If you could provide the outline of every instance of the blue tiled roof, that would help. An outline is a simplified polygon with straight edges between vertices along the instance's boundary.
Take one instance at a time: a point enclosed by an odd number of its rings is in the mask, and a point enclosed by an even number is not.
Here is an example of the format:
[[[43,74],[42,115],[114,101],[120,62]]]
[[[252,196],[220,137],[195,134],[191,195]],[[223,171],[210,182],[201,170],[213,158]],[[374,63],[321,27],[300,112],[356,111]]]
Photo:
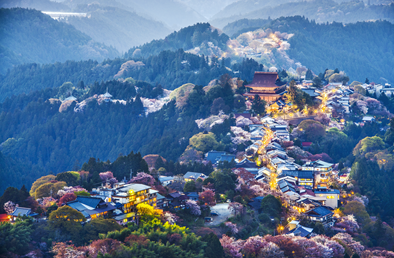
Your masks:
[[[100,202],[104,202],[101,198],[91,197],[82,196],[78,196],[76,200],[83,204],[84,204],[93,208],[96,208]]]
[[[320,194],[318,193],[323,194],[340,194],[340,191],[336,189],[330,189],[332,190],[319,191],[315,191],[315,194]]]
[[[314,217],[321,217],[331,214],[329,213],[333,213],[332,211],[322,206],[318,207],[317,207],[312,210],[308,212],[308,215]],[[318,215],[313,214],[309,214],[311,213],[315,213]]]

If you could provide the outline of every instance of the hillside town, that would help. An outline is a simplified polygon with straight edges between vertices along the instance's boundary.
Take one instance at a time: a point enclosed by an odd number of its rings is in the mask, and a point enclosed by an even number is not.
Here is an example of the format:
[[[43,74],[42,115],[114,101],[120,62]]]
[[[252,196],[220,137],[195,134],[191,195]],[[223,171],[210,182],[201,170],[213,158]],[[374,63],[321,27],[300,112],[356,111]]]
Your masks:
[[[357,235],[359,225],[353,214],[344,213],[346,205],[357,203],[364,207],[369,201],[367,197],[355,192],[350,177],[350,168],[344,166],[343,162],[335,163],[327,153],[313,154],[316,142],[314,137],[320,133],[340,133],[346,125],[346,119],[359,119],[353,123],[360,127],[373,123],[384,117],[392,117],[386,108],[368,95],[391,94],[391,86],[369,83],[350,85],[339,83],[328,83],[323,87],[314,87],[313,81],[292,82],[288,85],[278,82],[278,72],[256,72],[253,81],[245,86],[250,90],[244,94],[246,110],[241,113],[230,114],[233,120],[230,140],[234,146],[245,146],[231,152],[215,149],[207,149],[205,153],[189,147],[180,159],[191,159],[208,168],[207,172],[188,171],[183,174],[173,174],[166,171],[167,160],[156,154],[145,155],[142,160],[147,163],[148,172],[126,172],[124,178],[115,178],[111,171],[103,171],[98,174],[102,182],[89,191],[76,182],[83,182],[89,175],[88,171],[71,171],[42,177],[33,184],[30,193],[36,206],[25,206],[9,201],[4,202],[5,214],[0,214],[2,221],[16,223],[22,218],[29,218],[39,223],[72,217],[72,211],[81,215],[73,220],[84,225],[98,219],[111,219],[123,228],[146,223],[147,216],[157,217],[170,224],[180,223],[198,231],[203,229],[222,237],[220,241],[228,256],[237,257],[241,249],[235,240],[262,235],[285,236],[290,239],[314,239],[323,234],[340,238]],[[196,120],[197,126],[205,131],[198,136],[206,138],[199,144],[206,144],[210,148],[215,145],[207,143],[214,127],[225,123],[231,117],[220,111],[218,115],[213,115],[205,119]],[[313,101],[300,107],[296,104],[299,93]],[[254,109],[259,101],[265,105],[266,115],[255,114]],[[107,89],[106,93],[99,97],[105,102],[113,101]],[[362,253],[364,246],[360,245],[349,253]],[[379,130],[388,130],[386,125]],[[68,97],[67,101],[76,101]],[[74,110],[81,107],[77,104]]]

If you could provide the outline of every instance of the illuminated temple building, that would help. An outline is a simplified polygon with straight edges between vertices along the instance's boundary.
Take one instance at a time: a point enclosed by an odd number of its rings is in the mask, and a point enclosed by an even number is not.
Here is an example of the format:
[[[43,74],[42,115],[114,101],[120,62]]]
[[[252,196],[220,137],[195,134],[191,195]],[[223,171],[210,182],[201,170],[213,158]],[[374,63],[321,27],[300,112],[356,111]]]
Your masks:
[[[259,95],[261,99],[262,99],[268,102],[276,101],[282,96],[279,94],[285,90],[285,85],[279,87],[276,83],[278,76],[277,72],[255,72],[253,80],[250,84],[246,85],[247,88],[250,88],[250,91],[242,95],[248,98],[253,99],[255,95]]]

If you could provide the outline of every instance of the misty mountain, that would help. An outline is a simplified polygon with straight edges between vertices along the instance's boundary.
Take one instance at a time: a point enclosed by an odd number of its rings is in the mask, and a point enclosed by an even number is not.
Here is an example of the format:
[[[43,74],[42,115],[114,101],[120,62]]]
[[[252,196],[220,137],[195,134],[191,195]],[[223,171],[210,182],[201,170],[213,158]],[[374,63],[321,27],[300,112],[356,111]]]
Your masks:
[[[237,1],[238,0],[197,0],[199,1],[191,0],[178,0],[185,4],[189,6],[198,12],[206,18],[209,19],[219,12],[227,6]]]
[[[290,2],[294,2],[294,0],[239,0],[227,6],[212,17],[210,21],[214,21],[219,20],[226,18],[233,17],[242,17],[251,12],[261,9],[265,7],[273,6],[277,6],[281,4]],[[247,18],[251,18],[249,17],[244,17]],[[213,23],[211,24],[215,24],[217,23]],[[231,20],[234,21],[236,20]]]
[[[171,32],[163,23],[146,18],[139,15],[134,12],[128,11],[117,7],[98,5],[100,4],[90,4],[88,5],[78,5],[78,7],[72,10],[76,12],[88,13],[90,17],[69,17],[66,22],[72,25],[79,30],[88,35],[94,40],[116,48],[118,50],[124,52],[134,46],[138,46],[155,39],[163,38]]]
[[[382,19],[394,22],[394,3],[387,5],[365,5],[364,2],[357,0],[338,3],[332,0],[311,0],[313,1],[297,2],[291,2],[273,6],[268,6],[255,10],[250,10],[250,12],[215,19],[211,21],[212,25],[222,28],[228,24],[237,20],[246,18],[249,19],[272,19],[289,16],[301,15],[320,23],[334,21],[339,22],[350,23],[359,21],[376,20]]]
[[[2,0],[0,3],[0,7],[3,8],[13,8],[15,7],[28,8],[45,11],[60,11],[67,12],[71,11],[70,7],[62,3],[57,2],[49,0]]]
[[[46,63],[63,62],[67,60],[82,60],[87,59],[102,60],[106,58],[113,58],[120,54],[114,49],[93,41],[89,36],[77,30],[72,26],[55,20],[37,10],[18,8],[6,9],[2,8],[0,11],[0,29],[2,32],[2,36],[0,40],[0,54],[2,61],[0,65],[0,73],[4,73],[10,68],[16,65],[24,63]]]
[[[148,17],[155,20],[163,22],[172,29],[175,30],[200,22],[204,22],[208,20],[207,19],[190,7],[176,0],[152,0],[148,1],[144,0],[118,0],[118,2],[128,7],[132,8],[140,15],[144,14]]]

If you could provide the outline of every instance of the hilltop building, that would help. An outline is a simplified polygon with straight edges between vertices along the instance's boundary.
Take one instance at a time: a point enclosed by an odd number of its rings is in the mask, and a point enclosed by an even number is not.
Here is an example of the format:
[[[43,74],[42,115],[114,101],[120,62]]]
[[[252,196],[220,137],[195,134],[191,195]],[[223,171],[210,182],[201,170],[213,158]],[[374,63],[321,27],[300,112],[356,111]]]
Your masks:
[[[255,72],[253,80],[251,84],[246,85],[246,87],[251,88],[250,92],[243,94],[245,97],[253,99],[255,95],[259,95],[261,99],[262,99],[268,102],[276,101],[282,96],[279,94],[285,90],[285,86],[278,86],[276,83],[278,76],[277,72]]]

